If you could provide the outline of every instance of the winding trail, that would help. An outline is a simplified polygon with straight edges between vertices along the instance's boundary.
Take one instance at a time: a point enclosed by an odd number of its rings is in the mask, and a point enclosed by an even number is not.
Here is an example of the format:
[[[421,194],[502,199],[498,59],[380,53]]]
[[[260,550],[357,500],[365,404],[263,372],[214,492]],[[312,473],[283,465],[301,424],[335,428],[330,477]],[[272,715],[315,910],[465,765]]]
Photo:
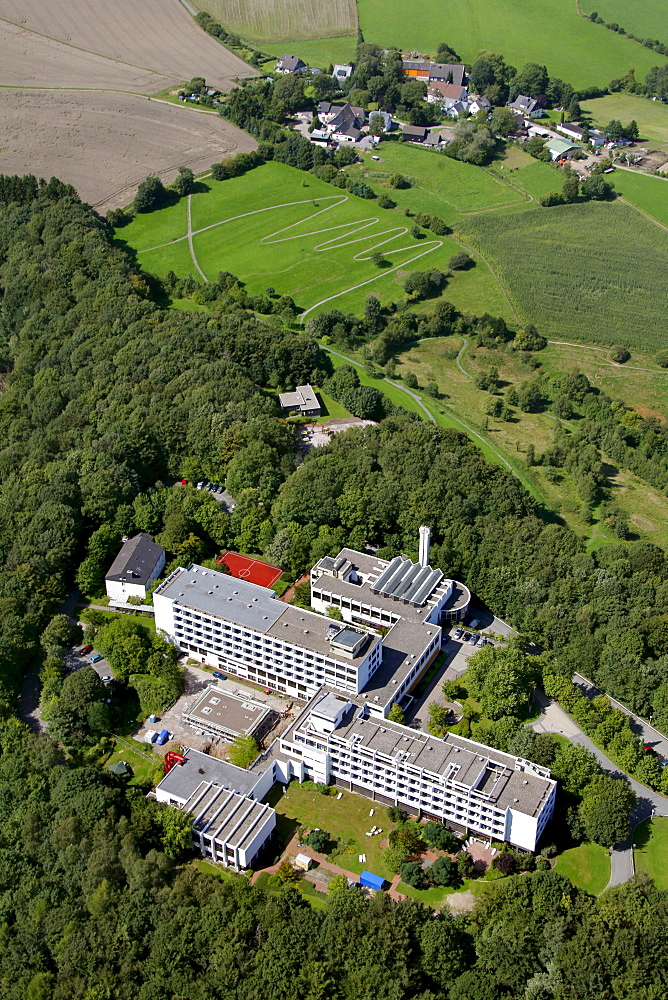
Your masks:
[[[457,355],[456,362],[457,366],[464,376],[473,382],[473,377],[464,368],[461,362],[461,360],[468,348],[469,344],[468,338],[462,334],[462,345]]]
[[[651,369],[636,365],[622,364],[609,360],[605,361],[601,360],[601,365],[612,367],[621,371],[628,369],[637,370],[650,373],[656,375],[668,375],[668,370],[656,369]],[[607,353],[611,348],[602,348],[591,345],[587,345],[571,342],[552,340],[548,340],[548,343],[563,346],[569,346],[585,350],[590,350]]]
[[[364,248],[353,255],[352,260],[360,262],[369,261],[373,253],[381,248],[386,256],[416,251],[393,267],[384,269],[372,277],[340,291],[317,302],[302,313],[300,317],[301,321],[315,309],[337,298],[382,279],[442,247],[444,241],[437,239],[388,248],[388,245],[409,233],[408,227],[400,226],[366,235],[358,235],[380,224],[378,216],[298,233],[291,233],[295,228],[303,226],[319,216],[343,205],[349,201],[349,196],[332,195],[277,204],[239,214],[193,230],[191,218],[191,195],[187,201],[187,232],[184,236],[138,251],[138,255],[151,252],[187,239],[192,261],[205,282],[209,281],[197,261],[193,240],[194,236],[234,221],[279,209],[309,204],[316,206],[323,202],[332,202],[307,216],[264,236],[259,241],[261,245],[272,245],[339,232],[335,235],[316,244],[312,250],[317,253],[327,252],[360,243],[365,244]]]
[[[192,238],[193,234],[191,216],[191,193],[187,197],[187,235],[190,255],[194,266],[206,284],[208,283],[208,279],[200,267],[195,254]]]

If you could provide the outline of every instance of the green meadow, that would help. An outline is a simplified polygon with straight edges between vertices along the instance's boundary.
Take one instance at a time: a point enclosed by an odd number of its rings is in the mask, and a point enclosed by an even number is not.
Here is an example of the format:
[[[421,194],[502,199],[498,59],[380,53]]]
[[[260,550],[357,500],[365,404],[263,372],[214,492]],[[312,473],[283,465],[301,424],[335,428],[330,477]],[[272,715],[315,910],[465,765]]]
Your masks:
[[[615,173],[614,178],[615,189],[627,200],[665,225],[668,225],[668,178],[640,174],[625,170],[618,169]]]
[[[467,62],[472,62],[480,49],[488,49],[503,54],[509,63],[519,68],[529,61],[546,65],[549,73],[570,82],[576,88],[607,85],[611,79],[622,76],[632,67],[640,79],[661,60],[656,54],[633,41],[579,16],[574,0],[504,0],[503,5],[496,0],[462,0],[458,3],[445,5],[439,0],[422,0],[415,12],[407,16],[406,5],[398,0],[359,0],[359,18],[365,39],[381,45],[421,51],[434,55],[439,42],[446,41]]]
[[[661,2],[647,2],[647,0],[585,0],[581,7],[586,14],[596,11],[606,23],[616,23],[641,38],[657,39],[668,45],[668,6]],[[661,64],[662,57],[656,53],[655,64]],[[599,26],[604,31],[610,30]]]
[[[658,101],[653,101],[636,95],[624,93],[614,93],[603,97],[581,102],[581,107],[592,119],[595,124],[605,127],[613,118],[625,122],[635,120],[638,124],[641,138],[650,148],[658,145],[665,148],[668,144],[668,105]],[[660,64],[666,63],[666,58],[657,55],[655,59]]]
[[[410,235],[411,222],[396,211],[380,209],[373,200],[360,199],[296,169],[277,163],[268,163],[245,175],[221,183],[206,178],[192,197],[191,208],[193,250],[200,268],[211,281],[221,269],[230,271],[243,279],[249,292],[257,295],[271,285],[278,293],[291,295],[303,311],[320,304],[325,308],[337,307],[345,292],[358,291],[361,303],[370,291],[377,291],[383,300],[406,298],[400,281],[409,270],[446,269],[449,258],[462,248],[457,242],[422,231],[419,240]],[[141,268],[161,276],[171,269],[178,274],[196,274],[188,243],[186,215],[181,203],[135,219],[116,235],[136,250]],[[486,298],[479,286],[496,284],[485,267],[457,276],[458,297],[464,301],[468,284],[477,288],[474,298]],[[374,248],[382,251],[387,265],[381,269],[369,259]],[[155,222],[155,238],[149,222]]]

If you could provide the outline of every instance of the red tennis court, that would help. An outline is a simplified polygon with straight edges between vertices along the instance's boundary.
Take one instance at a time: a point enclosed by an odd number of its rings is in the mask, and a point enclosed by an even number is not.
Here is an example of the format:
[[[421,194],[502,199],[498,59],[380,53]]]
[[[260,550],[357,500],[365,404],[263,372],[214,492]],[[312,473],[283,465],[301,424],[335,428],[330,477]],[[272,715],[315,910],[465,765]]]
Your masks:
[[[225,564],[233,577],[246,580],[264,587],[269,587],[282,575],[282,570],[276,566],[230,551],[225,551],[217,561],[218,565]]]

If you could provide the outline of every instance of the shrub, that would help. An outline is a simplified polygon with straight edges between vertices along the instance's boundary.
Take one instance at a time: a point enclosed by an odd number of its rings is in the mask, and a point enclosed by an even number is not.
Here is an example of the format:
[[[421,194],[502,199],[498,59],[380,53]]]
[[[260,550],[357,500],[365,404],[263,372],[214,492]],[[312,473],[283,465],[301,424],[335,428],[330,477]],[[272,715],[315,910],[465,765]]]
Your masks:
[[[629,360],[631,356],[627,348],[620,346],[614,346],[611,352],[611,358],[615,363],[623,364]]]
[[[442,823],[435,821],[430,821],[423,828],[422,834],[428,845],[436,849],[450,852],[457,851],[461,845],[460,842],[451,831],[446,828]]]
[[[393,209],[396,207],[396,203],[390,196],[385,193],[381,193],[378,197],[377,203],[380,208],[387,209]]]
[[[426,888],[429,882],[427,874],[418,862],[409,862],[402,865],[399,871],[403,882],[415,888]]]
[[[410,181],[404,176],[400,174],[395,174],[390,176],[388,183],[389,187],[393,189],[405,189],[411,187]]]
[[[142,213],[150,212],[160,207],[165,203],[167,192],[160,178],[156,176],[149,176],[139,184],[133,204],[135,211]]]
[[[408,814],[397,806],[392,806],[387,808],[387,815],[390,822],[398,824],[405,822],[408,818]]]
[[[500,852],[494,859],[494,866],[502,875],[510,875],[516,870],[516,860],[513,854],[506,852]]]
[[[460,252],[453,255],[448,262],[448,266],[450,270],[467,270],[474,266],[475,262],[466,252]]]
[[[332,842],[330,835],[328,832],[321,830],[314,830],[306,838],[304,842],[314,850],[319,853],[328,853]]]

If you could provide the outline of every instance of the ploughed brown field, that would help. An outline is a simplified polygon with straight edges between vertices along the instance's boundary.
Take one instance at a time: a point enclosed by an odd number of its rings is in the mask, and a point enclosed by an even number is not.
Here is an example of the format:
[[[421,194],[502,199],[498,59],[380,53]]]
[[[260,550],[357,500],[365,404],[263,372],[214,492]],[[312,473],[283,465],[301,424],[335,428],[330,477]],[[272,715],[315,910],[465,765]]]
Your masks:
[[[256,71],[206,33],[178,0],[0,0],[0,83],[4,88],[0,107],[0,173],[30,173],[47,178],[55,175],[75,186],[83,199],[103,210],[129,203],[139,182],[153,172],[169,183],[181,164],[201,172],[223,156],[256,148],[250,137],[221,118],[178,105],[146,99],[148,95],[177,87],[198,75],[217,89],[230,90],[235,79],[256,75]]]
[[[74,185],[82,199],[97,207],[100,212],[130,203],[137,186],[148,174],[157,173],[168,184],[182,164],[200,173],[222,157],[254,149],[257,145],[251,137],[216,115],[199,113],[184,107],[129,94],[106,92],[26,90],[3,90],[0,105],[0,173],[10,174],[30,172],[46,178],[56,176]]]
[[[0,0],[0,84],[21,86],[118,88],[150,94],[198,76],[204,76],[208,83],[222,90],[230,89],[234,78],[255,75],[255,71],[200,28],[179,0]]]

